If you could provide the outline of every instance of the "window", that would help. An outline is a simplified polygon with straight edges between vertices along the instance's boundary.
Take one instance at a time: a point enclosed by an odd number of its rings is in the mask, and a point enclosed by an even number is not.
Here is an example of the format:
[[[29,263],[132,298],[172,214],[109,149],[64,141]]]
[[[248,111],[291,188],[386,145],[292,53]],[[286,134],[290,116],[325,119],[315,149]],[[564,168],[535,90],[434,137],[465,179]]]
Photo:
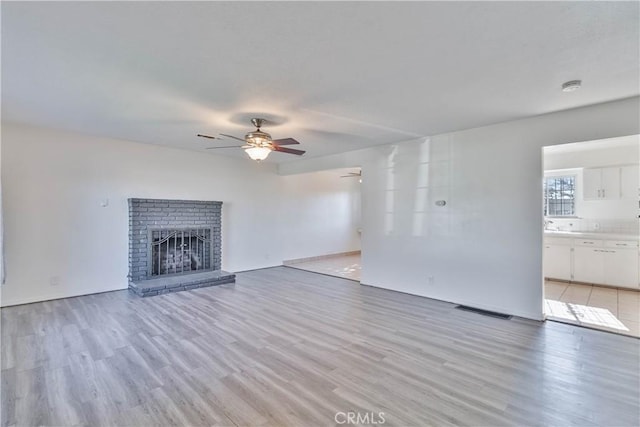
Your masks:
[[[544,216],[575,216],[575,191],[576,175],[566,175],[564,176],[546,176],[543,183],[544,199]]]

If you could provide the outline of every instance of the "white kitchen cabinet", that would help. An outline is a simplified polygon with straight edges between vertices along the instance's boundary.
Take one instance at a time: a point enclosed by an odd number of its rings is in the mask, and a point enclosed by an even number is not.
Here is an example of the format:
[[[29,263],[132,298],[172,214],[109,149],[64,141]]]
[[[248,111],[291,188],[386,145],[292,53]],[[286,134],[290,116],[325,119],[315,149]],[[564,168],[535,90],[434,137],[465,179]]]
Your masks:
[[[640,196],[640,168],[636,165],[632,165],[630,166],[625,166],[621,168],[621,197],[624,199],[638,199]]]
[[[583,199],[596,199],[600,198],[601,188],[601,169],[596,169],[591,168],[583,170]]]
[[[639,277],[638,254],[637,243],[631,242],[605,241],[582,239],[576,239],[574,243],[573,276],[574,281],[623,287],[638,288]]]
[[[583,169],[583,198],[586,200],[608,200],[624,198],[625,199],[637,199],[640,195],[640,169],[638,165],[596,168],[587,168]]]
[[[606,248],[602,251],[604,258],[604,284],[623,287],[638,288],[638,253],[637,249],[614,249]]]
[[[601,200],[608,199],[619,199],[621,190],[621,167],[606,167],[604,168],[587,168],[583,170],[583,197],[585,200],[590,199],[597,199]]]
[[[621,183],[621,168],[617,167],[610,167],[608,168],[602,168],[602,194],[601,199],[620,199]]]
[[[640,242],[636,239],[616,240],[589,236],[583,237],[574,237],[551,235],[544,234],[544,278],[556,279],[636,289],[640,289],[640,257],[639,246]]]
[[[602,248],[586,246],[574,246],[574,261],[573,280],[580,282],[604,284],[605,282],[604,255]]]
[[[572,264],[571,255],[571,245],[553,244],[545,243],[544,250],[544,277],[552,279],[571,280],[571,268]]]
[[[582,179],[583,191],[582,195],[585,200],[590,199],[608,200],[620,198],[620,173],[622,168],[618,167],[610,167],[606,168],[592,168],[584,169],[582,173]]]

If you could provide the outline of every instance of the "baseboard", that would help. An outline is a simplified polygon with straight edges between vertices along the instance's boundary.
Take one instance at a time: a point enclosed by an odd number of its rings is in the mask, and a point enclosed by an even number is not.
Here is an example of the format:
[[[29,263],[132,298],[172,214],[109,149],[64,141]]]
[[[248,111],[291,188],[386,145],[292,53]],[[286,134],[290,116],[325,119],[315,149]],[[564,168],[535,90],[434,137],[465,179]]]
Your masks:
[[[116,291],[127,290],[127,286],[122,288],[119,288],[86,293],[70,294],[62,296],[54,295],[44,296],[40,296],[29,298],[22,299],[18,300],[11,300],[7,301],[3,298],[0,298],[0,308],[4,308],[9,307],[43,302],[64,299],[85,296],[89,295],[93,295]]]
[[[640,287],[625,287],[621,286],[611,285],[596,283],[585,282],[570,280],[563,279],[559,279],[544,277],[545,282],[550,281],[570,284],[574,284],[592,286],[602,287],[620,290],[636,291],[640,291]]]
[[[333,258],[347,256],[360,255],[362,250],[356,250],[358,251],[353,251],[337,253],[311,257],[294,259],[290,260],[284,260],[282,265],[290,265],[307,262]]]
[[[296,267],[294,263],[293,265],[283,265],[283,267],[300,271],[303,271],[307,273],[313,274],[317,274],[325,276],[339,279],[352,281],[358,284],[360,284],[359,280],[346,277],[337,275],[335,275],[323,272],[314,271],[307,269],[303,267]]]
[[[481,304],[473,301],[465,300],[457,300],[455,301],[435,298],[430,296],[403,291],[391,288],[387,288],[379,285],[373,285],[368,283],[360,282],[361,285],[368,286],[394,292],[431,299],[436,301],[440,301],[456,305],[463,305],[489,311],[499,312],[525,319],[541,322],[545,320],[544,313],[532,313],[522,312],[518,310],[506,309],[503,307]]]

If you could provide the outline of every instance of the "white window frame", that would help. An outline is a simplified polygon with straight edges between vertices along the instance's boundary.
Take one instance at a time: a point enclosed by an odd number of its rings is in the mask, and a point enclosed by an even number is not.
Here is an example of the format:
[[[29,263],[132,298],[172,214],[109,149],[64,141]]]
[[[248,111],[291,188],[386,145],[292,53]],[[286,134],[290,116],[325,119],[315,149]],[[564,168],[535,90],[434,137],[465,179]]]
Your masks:
[[[581,180],[579,174],[579,170],[575,169],[570,169],[564,170],[545,171],[543,179],[543,209],[545,209],[543,213],[545,218],[578,218],[578,209],[579,203],[578,203]],[[574,211],[572,215],[549,215],[547,211],[548,207],[547,193],[545,189],[547,179],[552,178],[557,178],[560,177],[572,177],[574,180],[574,184],[573,203]]]

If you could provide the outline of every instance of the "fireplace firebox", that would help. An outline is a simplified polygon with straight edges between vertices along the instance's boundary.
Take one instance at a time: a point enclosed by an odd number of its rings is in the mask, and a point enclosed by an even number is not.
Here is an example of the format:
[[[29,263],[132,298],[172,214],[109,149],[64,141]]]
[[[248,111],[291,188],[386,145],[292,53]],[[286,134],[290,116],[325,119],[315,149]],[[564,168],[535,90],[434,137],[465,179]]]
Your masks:
[[[147,264],[151,266],[150,277],[157,277],[165,275],[179,274],[212,269],[212,259],[211,240],[212,230],[208,228],[188,228],[184,229],[151,229],[149,239],[150,243],[149,260]]]

